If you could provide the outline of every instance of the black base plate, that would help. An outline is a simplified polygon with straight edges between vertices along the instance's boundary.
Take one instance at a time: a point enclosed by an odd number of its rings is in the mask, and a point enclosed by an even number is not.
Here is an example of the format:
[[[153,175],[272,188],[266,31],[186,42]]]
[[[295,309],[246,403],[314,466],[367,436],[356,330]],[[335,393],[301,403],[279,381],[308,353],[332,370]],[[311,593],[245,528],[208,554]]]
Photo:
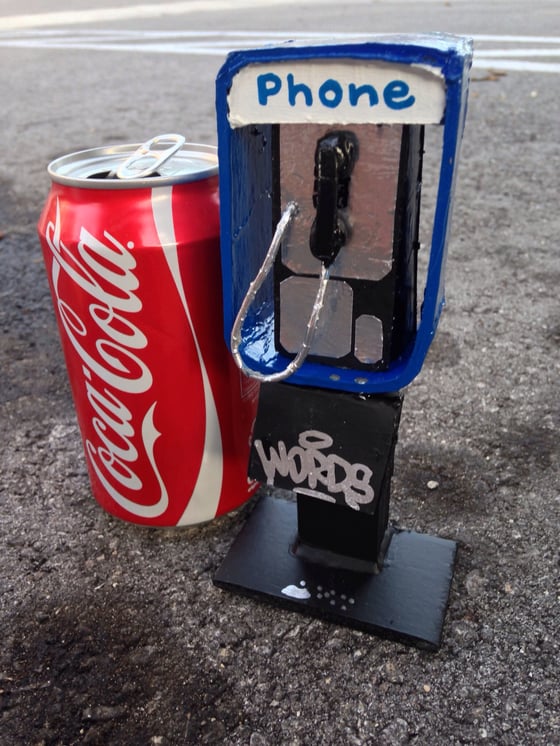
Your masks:
[[[439,646],[452,578],[457,546],[455,542],[404,530],[395,529],[386,553],[382,571],[377,574],[360,562],[352,569],[347,562],[342,568],[331,553],[313,552],[312,560],[306,552],[294,552],[297,538],[297,503],[269,496],[261,498],[214,577],[214,583],[219,587],[266,600],[339,623],[422,647],[435,649]]]

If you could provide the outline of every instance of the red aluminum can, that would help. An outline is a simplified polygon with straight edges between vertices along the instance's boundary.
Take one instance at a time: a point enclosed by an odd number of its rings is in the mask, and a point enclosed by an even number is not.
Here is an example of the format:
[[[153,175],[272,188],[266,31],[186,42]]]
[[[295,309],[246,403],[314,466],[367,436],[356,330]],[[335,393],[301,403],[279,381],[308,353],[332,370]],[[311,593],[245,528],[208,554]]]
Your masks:
[[[258,487],[246,477],[250,437],[256,411],[259,386],[239,373],[224,343],[223,330],[219,238],[217,154],[211,146],[185,144],[182,138],[175,153],[160,158],[157,173],[153,175],[152,151],[139,151],[142,158],[130,159],[138,145],[122,145],[79,152],[57,159],[48,166],[53,185],[38,224],[40,238],[94,496],[106,511],[126,521],[155,526],[189,525],[208,521],[243,504]]]

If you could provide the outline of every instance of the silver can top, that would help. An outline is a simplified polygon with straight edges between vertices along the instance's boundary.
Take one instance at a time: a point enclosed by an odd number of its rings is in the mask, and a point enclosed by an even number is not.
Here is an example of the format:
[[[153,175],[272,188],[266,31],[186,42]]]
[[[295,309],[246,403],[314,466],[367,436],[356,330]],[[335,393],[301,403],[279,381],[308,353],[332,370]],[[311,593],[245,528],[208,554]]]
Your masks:
[[[125,189],[164,186],[206,179],[218,173],[217,149],[213,146],[201,144],[187,143],[181,135],[160,135],[143,144],[130,144],[100,147],[68,154],[51,162],[48,167],[49,175],[54,182],[69,186],[96,189]]]

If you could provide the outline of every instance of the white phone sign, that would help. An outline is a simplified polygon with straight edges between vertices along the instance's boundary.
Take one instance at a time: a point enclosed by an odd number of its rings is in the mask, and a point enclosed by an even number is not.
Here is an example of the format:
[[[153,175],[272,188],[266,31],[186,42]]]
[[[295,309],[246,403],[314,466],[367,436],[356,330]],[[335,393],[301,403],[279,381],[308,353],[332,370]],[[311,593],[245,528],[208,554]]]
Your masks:
[[[420,124],[441,123],[445,107],[445,81],[439,68],[417,65],[394,64],[376,61],[336,60],[288,60],[271,64],[250,64],[238,71],[233,79],[228,97],[228,121],[232,128],[259,123],[353,123]]]

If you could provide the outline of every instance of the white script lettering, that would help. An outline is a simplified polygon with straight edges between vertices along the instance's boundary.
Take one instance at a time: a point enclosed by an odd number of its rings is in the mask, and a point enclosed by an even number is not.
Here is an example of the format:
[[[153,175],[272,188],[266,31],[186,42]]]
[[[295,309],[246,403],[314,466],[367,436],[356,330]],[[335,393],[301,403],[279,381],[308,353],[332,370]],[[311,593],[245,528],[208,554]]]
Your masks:
[[[136,313],[142,309],[142,302],[135,292],[140,284],[133,270],[137,263],[130,250],[134,244],[128,243],[126,247],[107,231],[102,232],[104,240],[97,239],[82,226],[76,254],[72,254],[61,238],[60,206],[57,199],[55,222],[47,224],[46,240],[53,257],[51,276],[60,320],[70,343],[81,360],[85,387],[85,397],[91,408],[91,426],[98,442],[86,439],[86,453],[103,487],[122,508],[140,517],[153,518],[162,514],[168,507],[167,490],[158,470],[154,455],[154,444],[160,434],[155,427],[153,419],[156,403],[151,404],[140,425],[142,444],[160,489],[160,497],[152,505],[144,505],[122,494],[126,489],[137,495],[144,486],[134,467],[140,454],[134,442],[135,432],[132,412],[118,397],[123,394],[139,394],[149,390],[153,382],[152,372],[136,352],[148,346],[147,336],[124,314]],[[92,302],[87,305],[82,301],[74,308],[61,295],[61,281],[63,277],[69,278]],[[93,372],[105,386],[97,387],[91,382]],[[87,306],[87,315],[82,318],[83,308]]]

